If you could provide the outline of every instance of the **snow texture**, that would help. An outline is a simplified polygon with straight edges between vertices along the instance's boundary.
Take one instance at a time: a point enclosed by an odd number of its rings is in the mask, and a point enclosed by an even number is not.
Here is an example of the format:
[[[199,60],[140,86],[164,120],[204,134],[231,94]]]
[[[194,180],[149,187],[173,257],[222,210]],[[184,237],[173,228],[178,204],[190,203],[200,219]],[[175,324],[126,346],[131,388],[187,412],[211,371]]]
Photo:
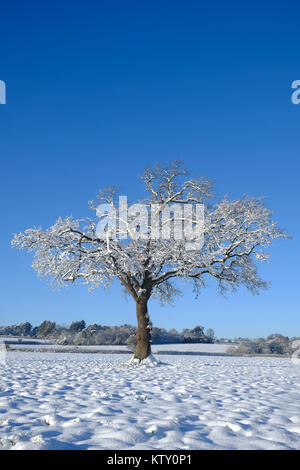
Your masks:
[[[6,364],[0,364],[0,449],[195,449],[300,449],[300,415],[299,411],[300,367],[288,359],[276,358],[166,355],[162,357],[163,361],[153,367],[121,367],[126,357],[116,354],[29,353],[12,352],[7,355]]]
[[[20,343],[11,345],[11,348],[15,350],[21,349],[22,351],[39,350],[54,352],[58,351],[63,352],[74,351],[75,348],[76,351],[89,352],[108,352],[113,351],[128,352],[127,346],[123,345],[86,345],[82,346],[49,344],[24,344]],[[152,345],[151,348],[154,354],[162,352],[165,353],[169,352],[172,353],[178,353],[180,352],[189,353],[218,354],[227,353],[228,348],[237,345],[225,344],[214,344],[196,343],[190,344],[186,343],[178,344],[160,344]]]

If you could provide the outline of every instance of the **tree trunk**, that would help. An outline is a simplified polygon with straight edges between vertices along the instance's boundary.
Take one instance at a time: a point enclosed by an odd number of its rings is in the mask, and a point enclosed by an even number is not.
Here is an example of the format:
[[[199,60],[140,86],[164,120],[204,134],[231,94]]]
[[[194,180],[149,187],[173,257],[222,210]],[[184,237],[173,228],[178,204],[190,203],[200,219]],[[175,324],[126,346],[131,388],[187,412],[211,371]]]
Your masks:
[[[136,303],[137,323],[137,334],[136,332],[137,344],[134,358],[141,360],[147,358],[151,353],[151,342],[150,344],[151,336],[151,332],[150,321],[148,313],[147,304],[148,298],[140,297]]]

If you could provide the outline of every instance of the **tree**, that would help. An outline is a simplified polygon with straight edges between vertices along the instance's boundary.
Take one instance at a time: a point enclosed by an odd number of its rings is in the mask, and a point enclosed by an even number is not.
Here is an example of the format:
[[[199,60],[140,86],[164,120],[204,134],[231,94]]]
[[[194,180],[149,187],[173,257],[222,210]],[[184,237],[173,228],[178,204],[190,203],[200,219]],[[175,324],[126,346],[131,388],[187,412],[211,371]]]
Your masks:
[[[43,338],[51,335],[55,332],[56,328],[56,324],[57,323],[46,320],[47,321],[44,321],[38,326],[37,331],[37,335],[39,338]]]
[[[272,219],[272,215],[260,198],[246,196],[232,201],[227,197],[217,200],[213,197],[211,182],[206,179],[190,178],[180,162],[176,161],[168,165],[145,169],[140,178],[144,183],[147,196],[128,211],[128,219],[124,218],[123,208],[115,209],[119,189],[112,187],[99,192],[97,205],[91,200],[90,207],[96,210],[98,218],[75,220],[71,217],[60,218],[49,229],[31,228],[13,237],[12,246],[35,252],[33,266],[40,277],[49,277],[60,286],[78,280],[93,287],[108,286],[114,279],[118,279],[123,287],[136,303],[137,327],[137,345],[134,357],[142,361],[151,354],[151,325],[148,313],[148,300],[156,295],[163,302],[170,302],[180,292],[175,281],[181,279],[192,282],[196,297],[206,285],[206,279],[210,277],[216,280],[218,289],[222,294],[243,285],[254,294],[269,286],[257,274],[256,261],[267,261],[269,256],[264,250],[274,239],[287,236]],[[195,216],[199,207],[205,204],[204,223]],[[144,208],[151,211],[151,224],[145,215]],[[186,234],[183,224],[193,228]],[[100,221],[103,228],[99,229]]]
[[[86,324],[84,320],[80,320],[82,321],[75,321],[71,323],[70,328],[69,328],[71,332],[78,332],[86,328]]]
[[[32,330],[32,325],[28,322],[24,322],[26,323],[21,323],[19,326],[19,328],[21,336],[29,336]]]
[[[214,342],[213,341],[215,338],[215,333],[213,329],[212,328],[208,328],[205,333],[205,334],[208,338],[210,342]]]
[[[202,326],[198,326],[198,325],[192,329],[191,332],[198,336],[203,336],[204,334],[204,327]]]

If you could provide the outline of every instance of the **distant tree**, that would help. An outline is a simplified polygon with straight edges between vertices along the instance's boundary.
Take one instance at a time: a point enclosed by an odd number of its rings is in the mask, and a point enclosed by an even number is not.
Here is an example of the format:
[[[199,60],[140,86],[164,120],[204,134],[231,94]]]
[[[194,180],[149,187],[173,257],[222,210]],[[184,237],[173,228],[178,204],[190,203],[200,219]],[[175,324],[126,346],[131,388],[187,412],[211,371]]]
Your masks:
[[[284,336],[280,334],[275,334],[268,336],[267,341],[269,349],[272,354],[284,354],[289,352],[289,338]]]
[[[33,337],[37,337],[38,333],[38,327],[36,326],[32,328],[31,332],[31,336]]]
[[[191,331],[191,333],[196,334],[194,335],[200,336],[204,335],[204,327],[202,326],[198,326],[194,327]]]
[[[281,340],[288,341],[289,338],[282,335],[283,334],[276,333],[274,334],[272,334],[267,337],[267,341],[278,339]]]
[[[71,323],[70,328],[69,328],[71,332],[78,332],[86,328],[86,324],[84,320],[80,320],[82,321],[75,321]]]
[[[178,335],[178,331],[174,328],[173,328],[169,330],[169,334],[177,336],[175,335]]]
[[[51,335],[55,332],[56,328],[56,323],[54,322],[48,321],[44,321],[38,326],[37,331],[37,336],[40,338],[44,338]]]
[[[261,338],[256,338],[252,340],[245,340],[241,341],[237,347],[232,347],[227,351],[237,355],[250,354],[267,354],[290,355],[292,352],[292,342],[289,338],[279,334],[272,334],[267,337],[267,339]]]
[[[213,341],[215,337],[215,333],[213,329],[212,328],[208,328],[205,332],[205,335],[209,340],[210,341],[212,342]]]
[[[23,323],[22,322],[19,326],[20,334],[22,336],[28,336],[30,335],[32,330],[32,326],[31,323],[27,322]]]
[[[130,335],[126,342],[127,348],[130,350],[128,351],[134,352],[136,348],[137,341],[136,336],[137,335],[133,334],[131,335]]]
[[[275,354],[284,354],[284,345],[278,341],[275,340],[270,343],[269,342],[269,347],[270,353]]]

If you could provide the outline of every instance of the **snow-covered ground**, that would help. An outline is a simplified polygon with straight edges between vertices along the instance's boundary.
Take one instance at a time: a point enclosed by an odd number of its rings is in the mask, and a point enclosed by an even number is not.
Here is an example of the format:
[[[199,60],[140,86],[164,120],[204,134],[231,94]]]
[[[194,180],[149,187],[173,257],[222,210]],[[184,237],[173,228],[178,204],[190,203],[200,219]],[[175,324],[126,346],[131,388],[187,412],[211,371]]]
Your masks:
[[[30,353],[10,352],[7,356],[6,364],[0,364],[0,448],[9,449],[300,449],[300,366],[289,359],[276,358],[169,355],[159,356],[163,363],[157,366],[119,367],[128,356],[115,354]]]
[[[152,348],[153,353],[159,353],[160,351],[165,353],[168,352],[175,352],[202,353],[217,354],[222,353],[220,354],[226,353],[227,349],[229,348],[230,344],[212,344],[196,343],[190,344],[186,343],[184,344],[171,344],[153,345]]]
[[[107,345],[75,346],[73,345],[65,346],[53,344],[32,344],[20,343],[9,346],[14,349],[31,350],[38,350],[42,349],[43,351],[47,350],[52,351],[74,351],[74,349],[85,352],[87,351],[94,352],[108,352],[112,351],[121,352],[128,352],[128,348],[124,345]],[[189,344],[169,344],[153,345],[152,350],[154,354],[165,353],[169,352],[174,353],[181,353],[179,352],[190,353],[220,354],[226,353],[226,351],[230,345],[228,344],[209,344],[199,343]]]

